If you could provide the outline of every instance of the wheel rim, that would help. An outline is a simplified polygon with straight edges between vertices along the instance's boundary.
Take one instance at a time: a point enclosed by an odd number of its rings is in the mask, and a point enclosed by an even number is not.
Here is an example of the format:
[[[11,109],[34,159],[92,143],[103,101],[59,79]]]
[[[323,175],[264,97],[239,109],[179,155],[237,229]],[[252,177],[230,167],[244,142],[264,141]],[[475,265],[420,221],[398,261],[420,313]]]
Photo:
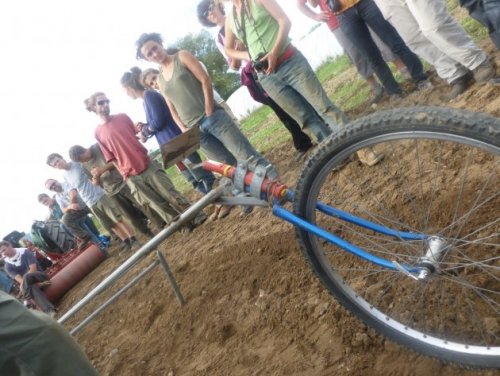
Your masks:
[[[311,235],[306,235],[324,282],[330,283],[344,301],[367,321],[383,327],[387,334],[401,341],[417,342],[450,352],[487,356],[500,356],[500,299],[499,222],[497,214],[500,205],[499,190],[499,147],[457,135],[432,131],[397,132],[369,138],[337,152],[334,156],[323,156],[328,160],[317,174],[311,185],[305,210],[306,218],[356,245],[377,255],[404,264],[415,264],[423,255],[424,245],[422,241],[402,241],[385,237],[319,213],[315,209],[315,203],[319,201],[391,228],[437,235],[446,239],[451,246],[438,263],[439,270],[426,280],[417,282],[399,272],[380,268],[338,249]],[[331,172],[339,162],[366,147],[373,147],[375,152],[385,154],[384,161],[371,168],[352,162],[338,172]]]

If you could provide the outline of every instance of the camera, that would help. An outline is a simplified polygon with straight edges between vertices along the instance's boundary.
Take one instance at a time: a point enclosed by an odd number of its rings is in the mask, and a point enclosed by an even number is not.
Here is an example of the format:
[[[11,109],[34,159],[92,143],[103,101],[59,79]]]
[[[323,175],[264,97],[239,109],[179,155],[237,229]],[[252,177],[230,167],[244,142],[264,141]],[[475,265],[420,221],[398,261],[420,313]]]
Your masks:
[[[266,54],[262,52],[260,53],[259,53],[253,61],[253,66],[256,72],[261,72],[267,69],[268,67],[268,60],[260,61]]]

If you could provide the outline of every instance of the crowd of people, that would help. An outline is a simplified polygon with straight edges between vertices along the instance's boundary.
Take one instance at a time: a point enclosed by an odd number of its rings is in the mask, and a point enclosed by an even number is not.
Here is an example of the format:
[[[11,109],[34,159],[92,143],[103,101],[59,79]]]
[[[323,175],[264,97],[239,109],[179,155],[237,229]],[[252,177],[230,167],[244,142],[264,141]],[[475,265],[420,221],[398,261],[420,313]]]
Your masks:
[[[256,150],[241,131],[234,116],[214,89],[210,77],[202,63],[190,51],[165,49],[160,33],[144,33],[136,40],[136,57],[155,64],[156,68],[143,71],[136,67],[123,74],[120,82],[127,95],[134,99],[142,99],[147,121],[134,123],[125,113],[111,114],[109,97],[104,92],[96,92],[84,100],[85,109],[96,114],[95,144],[88,146],[72,145],[68,151],[69,161],[56,151],[47,156],[46,164],[63,172],[63,181],[47,179],[45,186],[54,196],[42,192],[37,198],[61,224],[61,228],[76,238],[80,249],[90,242],[98,243],[100,235],[89,216],[90,213],[115,240],[120,242],[123,251],[132,251],[141,246],[136,233],[149,237],[173,221],[190,206],[190,201],[177,190],[162,165],[150,158],[143,143],[154,136],[160,145],[167,145],[173,139],[194,126],[200,129],[200,148],[209,159],[233,165],[243,160],[266,167],[269,179],[277,179],[279,175],[272,163]],[[422,59],[433,66],[438,76],[450,85],[449,98],[453,99],[467,90],[473,80],[480,84],[488,82],[498,83],[494,69],[485,52],[477,46],[463,28],[450,16],[444,0],[427,1],[419,0],[297,0],[297,6],[307,17],[326,23],[360,74],[370,86],[372,103],[406,95],[387,64],[392,61],[405,78],[413,81],[415,90],[433,90],[433,85],[423,67]],[[307,60],[289,39],[291,21],[275,0],[229,0],[226,5],[217,0],[200,0],[196,15],[203,26],[219,28],[214,41],[230,67],[240,71],[241,81],[255,100],[270,107],[290,133],[299,160],[316,145],[349,122],[345,113],[331,101]],[[8,274],[18,282],[23,299],[34,299],[42,310],[53,315],[54,307],[44,296],[42,290],[51,281],[38,269],[36,259],[24,248],[15,248],[6,241],[0,243],[0,251]],[[499,2],[486,0],[460,0],[472,16],[487,26],[492,40],[499,49]],[[216,179],[213,174],[195,166],[202,161],[201,155],[196,152],[176,164],[184,177],[203,195],[213,189]],[[382,157],[369,148],[358,152],[359,161],[368,167],[383,162]],[[209,217],[202,211],[181,229],[187,235]],[[229,214],[230,207],[218,206],[209,220],[218,220]],[[0,273],[2,287],[10,292],[13,285]],[[242,215],[249,213],[248,208],[242,208]]]

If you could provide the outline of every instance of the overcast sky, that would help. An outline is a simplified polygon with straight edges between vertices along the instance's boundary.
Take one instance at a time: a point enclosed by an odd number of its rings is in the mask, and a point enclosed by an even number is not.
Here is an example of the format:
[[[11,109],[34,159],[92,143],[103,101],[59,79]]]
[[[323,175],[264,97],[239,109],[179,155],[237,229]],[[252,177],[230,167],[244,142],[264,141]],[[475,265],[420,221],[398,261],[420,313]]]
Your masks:
[[[28,232],[34,219],[43,220],[47,214],[47,209],[37,202],[38,193],[46,192],[43,182],[50,177],[60,179],[61,173],[45,165],[46,156],[55,151],[66,157],[69,147],[76,144],[88,146],[95,142],[93,133],[97,120],[94,115],[85,111],[82,100],[97,90],[107,92],[111,100],[111,112],[126,112],[135,120],[142,120],[142,105],[137,101],[133,102],[124,94],[119,84],[121,74],[136,64],[134,44],[141,32],[160,32],[168,44],[191,32],[196,33],[201,30],[195,11],[198,0],[173,1],[169,0],[116,1],[90,0],[79,2],[56,0],[19,0],[0,3],[0,46],[3,50],[0,65],[2,75],[0,93],[2,101],[0,112],[5,137],[2,142],[1,168],[3,180],[0,198],[1,217],[0,226],[0,238],[14,230]],[[278,0],[293,22],[291,37],[299,38],[315,24],[297,12],[294,0]],[[152,143],[148,148],[156,148]]]

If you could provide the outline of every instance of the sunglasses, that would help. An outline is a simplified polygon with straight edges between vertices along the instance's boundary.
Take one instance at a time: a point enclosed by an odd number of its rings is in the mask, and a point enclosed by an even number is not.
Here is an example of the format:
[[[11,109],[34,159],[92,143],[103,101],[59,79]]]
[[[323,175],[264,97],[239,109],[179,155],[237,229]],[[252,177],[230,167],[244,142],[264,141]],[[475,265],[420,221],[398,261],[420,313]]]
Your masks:
[[[107,104],[111,103],[109,102],[111,101],[107,99],[105,100],[100,100],[95,103],[100,106]]]

